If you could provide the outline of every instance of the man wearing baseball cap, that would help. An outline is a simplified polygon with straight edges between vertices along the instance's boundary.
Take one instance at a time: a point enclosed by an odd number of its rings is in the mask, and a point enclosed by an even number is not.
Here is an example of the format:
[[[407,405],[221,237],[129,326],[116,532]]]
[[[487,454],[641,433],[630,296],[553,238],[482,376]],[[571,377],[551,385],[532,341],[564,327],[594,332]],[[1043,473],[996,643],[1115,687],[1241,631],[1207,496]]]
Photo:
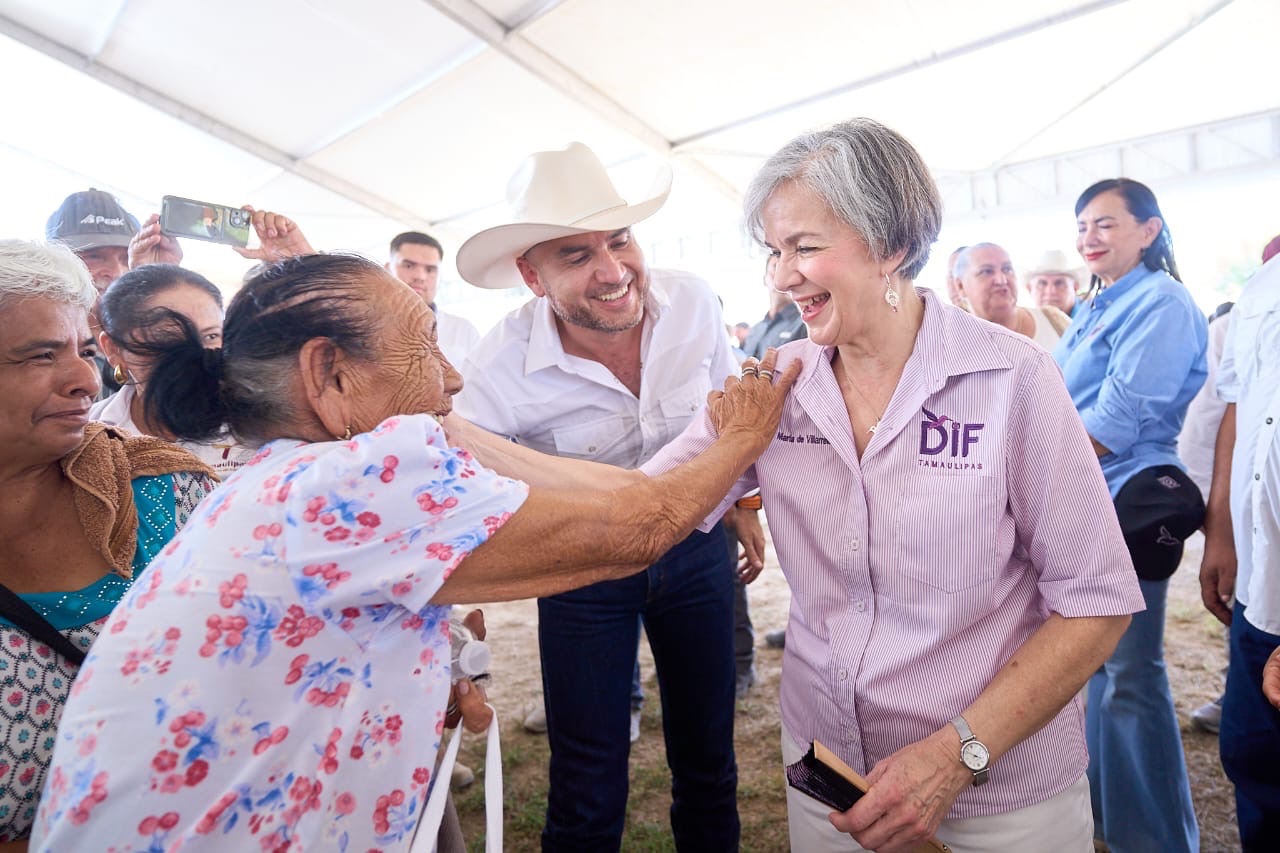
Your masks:
[[[92,189],[68,195],[49,218],[46,225],[47,240],[61,242],[73,250],[88,267],[99,294],[116,278],[128,270],[128,249],[130,242],[140,229],[138,219],[124,209],[116,198],[108,192]]]
[[[92,188],[68,195],[46,221],[46,239],[68,245],[87,266],[98,294],[103,293],[113,280],[129,270],[129,245],[141,229],[138,220],[124,208],[112,194]],[[102,385],[100,400],[119,390],[105,357],[97,356]],[[91,329],[95,335],[100,331],[95,305],[90,314]],[[176,241],[165,238],[176,247]],[[176,262],[182,258],[179,250]]]
[[[1027,287],[1036,307],[1054,306],[1070,317],[1078,304],[1077,294],[1081,286],[1082,268],[1078,265],[1073,266],[1063,252],[1056,250],[1050,250],[1041,255],[1036,265],[1026,272],[1023,277]]]
[[[457,268],[465,281],[482,288],[528,287],[536,297],[508,316],[473,350],[462,371],[468,382],[455,404],[459,413],[482,427],[543,452],[636,468],[679,434],[737,365],[725,336],[719,301],[705,282],[686,273],[649,268],[631,228],[660,209],[670,190],[671,170],[664,168],[647,196],[633,204],[623,200],[596,154],[578,142],[563,150],[538,152],[527,159],[508,184],[509,222],[472,236],[458,251]],[[630,698],[640,620],[649,638],[661,689],[668,761],[672,772],[672,831],[679,850],[735,850],[739,840],[733,731],[735,676],[733,643],[733,568],[719,523],[708,533],[694,532],[643,573],[539,600],[539,640],[551,760],[543,850],[619,849],[627,803]]]

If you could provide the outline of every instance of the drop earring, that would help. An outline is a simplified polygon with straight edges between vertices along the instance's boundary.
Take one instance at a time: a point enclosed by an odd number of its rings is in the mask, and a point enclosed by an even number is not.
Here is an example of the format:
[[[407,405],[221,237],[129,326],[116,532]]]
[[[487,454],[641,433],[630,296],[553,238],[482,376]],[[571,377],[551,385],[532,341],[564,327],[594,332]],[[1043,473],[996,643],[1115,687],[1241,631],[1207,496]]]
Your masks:
[[[113,373],[113,377],[117,385],[123,386],[127,381],[128,377],[123,364],[117,364],[114,368]]]
[[[886,286],[886,290],[884,296],[886,303],[890,306],[894,313],[899,312],[900,297],[893,287],[889,276],[885,273],[884,278]]]

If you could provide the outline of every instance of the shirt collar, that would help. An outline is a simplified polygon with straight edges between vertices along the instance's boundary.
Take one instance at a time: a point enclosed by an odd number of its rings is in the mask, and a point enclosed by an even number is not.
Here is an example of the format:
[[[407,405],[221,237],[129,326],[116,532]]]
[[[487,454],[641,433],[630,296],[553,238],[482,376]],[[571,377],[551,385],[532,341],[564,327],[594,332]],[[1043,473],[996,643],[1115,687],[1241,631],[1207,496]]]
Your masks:
[[[1117,300],[1153,272],[1140,262],[1137,266],[1109,286],[1095,294],[1093,298],[1094,307],[1102,308]]]
[[[1010,369],[1014,365],[994,341],[993,334],[1005,333],[993,329],[992,325],[979,320],[963,310],[941,302],[934,291],[926,288],[916,288],[916,292],[922,296],[925,304],[924,316],[911,358],[919,360],[923,377],[932,391],[944,386],[948,378],[987,370]]]
[[[1010,369],[1014,365],[994,342],[992,325],[977,319],[962,309],[941,302],[932,289],[918,287],[914,289],[924,302],[923,318],[908,364],[915,364],[930,393],[942,388],[950,377],[989,370]],[[835,346],[821,347],[822,358],[816,358],[806,366],[804,381],[810,381],[821,363],[830,364],[835,352]]]
[[[556,366],[567,369],[567,359],[556,323],[556,318],[546,297],[535,297],[528,349],[525,357],[524,370],[526,376],[545,368]],[[671,306],[670,300],[664,289],[660,287],[651,273],[647,273],[650,285],[645,300],[643,322],[647,330],[651,330]]]

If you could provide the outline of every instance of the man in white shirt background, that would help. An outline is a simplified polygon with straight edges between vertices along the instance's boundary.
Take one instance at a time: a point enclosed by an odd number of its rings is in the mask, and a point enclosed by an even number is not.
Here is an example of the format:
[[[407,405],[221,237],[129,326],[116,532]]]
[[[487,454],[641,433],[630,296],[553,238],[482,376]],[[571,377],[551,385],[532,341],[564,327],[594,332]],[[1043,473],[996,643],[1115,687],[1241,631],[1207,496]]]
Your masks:
[[[493,432],[542,452],[635,468],[677,435],[701,408],[707,394],[738,368],[723,327],[720,303],[706,283],[686,273],[649,269],[630,227],[660,209],[670,189],[670,170],[665,168],[645,200],[630,205],[618,194],[602,164],[588,148],[576,142],[563,150],[536,153],[527,159],[508,185],[512,222],[476,234],[458,250],[458,270],[464,279],[484,289],[527,285],[536,298],[506,317],[476,348],[463,368],[466,386],[454,405],[461,415]],[[694,532],[643,573],[538,601],[540,650],[551,761],[543,850],[618,850],[623,830],[627,802],[630,695],[641,619],[653,652],[663,705],[663,727],[673,780],[672,829],[679,850],[734,850],[739,841],[734,750],[733,571],[723,530],[719,524],[709,533]]]
[[[443,259],[443,246],[433,237],[422,232],[410,231],[399,234],[391,241],[389,259],[385,266],[397,278],[411,287],[432,308],[437,320],[437,335],[441,350],[449,361],[457,367],[463,363],[470,351],[480,340],[480,335],[474,326],[464,318],[440,310],[436,304],[440,265]]]
[[[1206,541],[1201,570],[1202,599],[1211,612],[1230,627],[1229,669],[1223,699],[1219,738],[1223,768],[1236,787],[1237,814],[1243,851],[1280,850],[1280,711],[1269,702],[1262,689],[1264,665],[1280,646],[1280,275],[1280,258],[1272,258],[1247,284],[1233,311],[1219,368],[1218,391],[1227,404],[1217,440],[1214,471],[1204,528]]]

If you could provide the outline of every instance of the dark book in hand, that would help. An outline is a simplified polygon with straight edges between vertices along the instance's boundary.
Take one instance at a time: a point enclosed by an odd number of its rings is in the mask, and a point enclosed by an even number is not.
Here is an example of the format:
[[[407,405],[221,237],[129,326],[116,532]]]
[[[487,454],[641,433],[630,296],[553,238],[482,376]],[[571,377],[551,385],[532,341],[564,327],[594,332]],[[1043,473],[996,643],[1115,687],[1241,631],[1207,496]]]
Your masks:
[[[815,740],[801,760],[786,767],[785,772],[790,786],[840,812],[848,811],[863,795],[869,788],[867,781],[844,762],[833,752]],[[932,838],[917,844],[916,853],[949,853],[950,847]]]

